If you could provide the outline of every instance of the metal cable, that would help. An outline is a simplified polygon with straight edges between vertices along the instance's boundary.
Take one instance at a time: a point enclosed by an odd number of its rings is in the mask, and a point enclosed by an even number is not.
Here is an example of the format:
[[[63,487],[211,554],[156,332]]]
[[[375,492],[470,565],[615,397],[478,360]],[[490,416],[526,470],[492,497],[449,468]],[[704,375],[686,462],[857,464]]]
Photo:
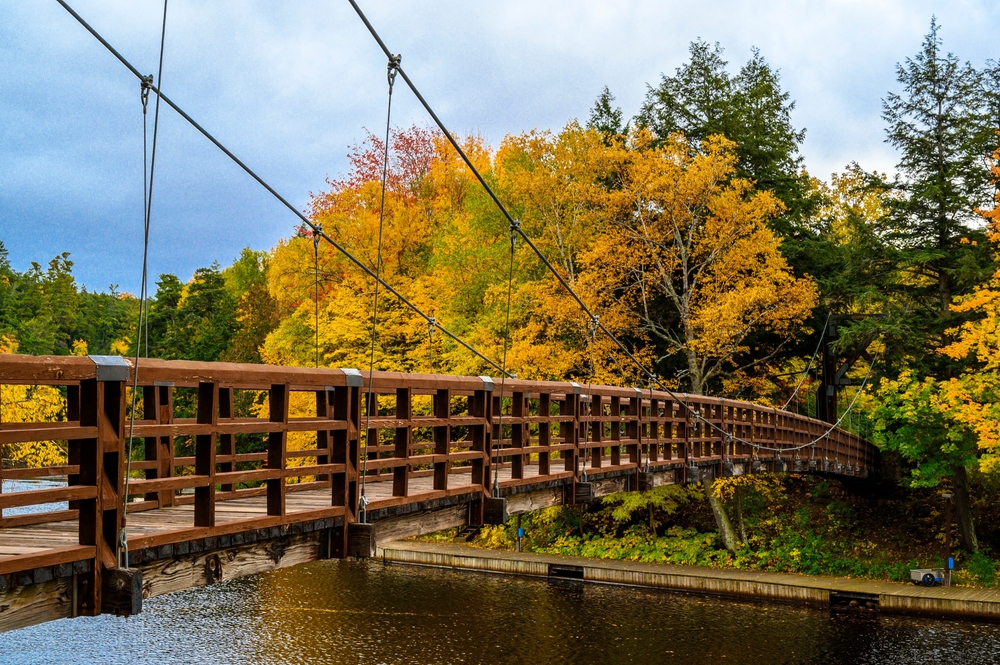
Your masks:
[[[493,498],[499,498],[498,478],[503,440],[502,422],[503,418],[503,404],[506,376],[507,351],[509,346],[510,316],[512,293],[512,283],[515,254],[516,233],[519,223],[515,221],[510,224],[510,253],[508,277],[506,309],[506,317],[504,333],[502,364],[504,374],[501,379],[500,393],[499,398],[498,445],[494,467]]]
[[[383,288],[391,293],[403,304],[461,346],[498,371],[502,371],[499,365],[439,323],[433,321],[433,317],[429,316],[396,289],[376,275],[369,267],[340,244],[318,229],[318,225],[312,221],[281,195],[266,181],[255,172],[174,102],[154,85],[150,85],[150,89],[157,94],[157,100],[161,100],[208,140],[301,221],[342,254],[352,263],[370,277],[376,280]],[[141,80],[143,77],[135,67],[63,0],[55,0],[69,13],[117,59],[135,76]]]
[[[319,343],[319,252],[319,237],[317,233],[313,231],[314,257],[314,313],[315,335],[315,366],[319,369],[319,360],[320,356]],[[317,228],[322,231],[322,224],[316,224]]]
[[[829,428],[823,434],[809,442],[795,447],[779,448],[775,448],[764,446],[758,443],[750,442],[734,437],[734,440],[754,447],[763,450],[783,452],[784,451],[797,451],[814,445],[820,441],[826,438],[836,429],[852,410],[863,391],[873,371],[880,354],[875,353],[869,366],[868,371],[857,392],[846,410],[833,425]]]
[[[145,320],[145,351],[148,359],[148,320],[147,275],[150,220],[155,167],[155,161],[158,133],[159,107],[160,96],[158,92],[155,106],[153,136],[148,181],[146,175],[146,121],[149,91],[153,89],[152,76],[140,77],[142,110],[143,116],[143,223],[144,228],[142,269],[140,290],[139,317],[136,333],[136,352],[134,365],[126,465],[126,472],[124,480],[123,508],[116,546],[116,557],[120,567],[128,568],[127,521],[128,490],[130,480],[134,438],[134,430],[138,385],[138,370],[143,338],[143,324]],[[164,0],[157,82],[161,81],[162,75],[168,0]]]
[[[593,380],[595,372],[595,358],[596,334],[599,321],[596,316],[591,315],[588,344],[589,350],[589,360],[588,389],[586,403],[589,410],[588,417],[585,423],[583,441],[585,443],[589,442],[590,433],[592,430],[592,420],[594,416],[593,407],[592,392]],[[580,476],[582,482],[587,482],[587,453],[590,449],[585,449],[582,461],[582,472]]]
[[[433,374],[436,372],[436,365],[434,353],[433,338],[434,323],[435,318],[431,316],[431,321],[428,322],[428,332],[429,354],[430,373]]]
[[[366,481],[371,432],[369,426],[373,402],[373,379],[378,319],[378,299],[382,260],[381,256],[383,240],[385,196],[386,191],[391,114],[392,93],[397,69],[400,63],[401,55],[389,56],[387,67],[388,95],[381,189],[377,248],[375,268],[376,280],[373,296],[372,311],[372,326],[370,360],[366,403],[365,447],[364,452],[360,496],[360,522],[366,523],[367,512]]]
[[[829,313],[820,335],[818,344],[804,372],[791,396],[789,397],[781,408],[781,410],[786,410],[787,406],[795,397],[807,377],[812,365],[816,358],[825,338],[826,331],[829,325],[830,317]]]

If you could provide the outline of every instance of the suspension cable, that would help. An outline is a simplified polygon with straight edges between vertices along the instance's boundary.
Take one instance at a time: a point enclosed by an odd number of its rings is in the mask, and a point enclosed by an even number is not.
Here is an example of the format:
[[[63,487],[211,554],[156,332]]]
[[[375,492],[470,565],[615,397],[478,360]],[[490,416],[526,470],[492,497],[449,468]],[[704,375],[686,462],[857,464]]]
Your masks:
[[[500,393],[499,398],[498,443],[494,466],[492,494],[494,498],[500,498],[498,480],[503,438],[502,422],[503,418],[503,403],[506,377],[507,357],[510,333],[510,315],[511,307],[513,270],[515,257],[516,231],[519,227],[519,223],[516,219],[511,224],[509,231],[510,235],[510,251],[506,306],[506,316],[503,341],[502,366],[504,373],[501,379]],[[512,416],[513,414],[513,399],[512,401]]]
[[[373,378],[377,335],[379,286],[382,264],[382,252],[384,220],[385,197],[387,181],[388,157],[390,137],[391,107],[393,88],[397,70],[401,60],[401,55],[389,56],[387,67],[388,95],[383,161],[377,247],[375,269],[376,278],[372,304],[372,325],[370,359],[366,405],[365,443],[364,456],[362,462],[362,475],[360,495],[360,523],[366,523],[367,512],[366,481],[371,432],[369,426],[373,404],[378,398],[373,399]]]
[[[436,372],[436,365],[434,353],[433,334],[436,318],[432,316],[428,323],[428,333],[429,357],[430,373],[433,374]]]
[[[829,313],[820,335],[818,343],[810,360],[793,392],[782,406],[780,410],[786,410],[788,406],[796,396],[803,384],[818,354],[824,340],[829,324],[831,315]]]
[[[873,357],[865,377],[862,382],[848,407],[835,423],[821,435],[807,443],[793,447],[780,448],[768,447],[754,442],[750,442],[734,437],[735,440],[762,450],[783,452],[788,451],[797,451],[814,445],[820,441],[826,438],[835,430],[836,430],[852,410],[863,391],[873,372],[874,368],[880,354],[876,352]]]
[[[148,303],[147,292],[149,233],[158,131],[160,96],[158,92],[155,106],[153,135],[148,177],[146,173],[147,118],[148,96],[153,87],[153,76],[140,77],[140,90],[143,119],[143,250],[139,310],[139,317],[136,332],[136,351],[133,369],[133,379],[123,500],[123,507],[116,547],[116,556],[119,567],[128,568],[127,517],[128,492],[130,480],[134,438],[134,429],[138,387],[138,375],[140,355],[143,347],[143,325],[145,321],[145,352],[148,359]],[[168,0],[164,0],[158,70],[156,82],[158,83],[162,78]]]
[[[378,282],[383,288],[391,293],[403,304],[429,323],[432,318],[396,289],[380,277],[361,260],[324,232],[318,229],[317,224],[308,218],[238,157],[166,95],[161,92],[156,85],[150,83],[150,90],[157,94],[157,101],[161,100],[231,160],[301,221],[327,242],[364,273]],[[66,0],[55,0],[96,39],[125,67],[140,80],[144,78],[137,69],[75,11],[67,4]],[[486,356],[457,335],[439,323],[433,325],[444,334],[494,369],[501,371],[500,365]]]
[[[313,231],[314,257],[314,314],[315,336],[315,367],[319,368],[320,351],[319,338],[319,240],[319,234]],[[316,223],[317,228],[321,233],[322,229],[322,224]]]
[[[589,410],[587,419],[584,423],[584,429],[583,442],[587,443],[590,439],[594,414],[592,394],[593,381],[595,373],[595,352],[597,329],[599,324],[599,320],[595,315],[591,315],[588,340],[589,354],[588,388],[586,400],[587,408]],[[582,473],[580,474],[581,482],[587,482],[587,453],[590,449],[585,447],[582,462]]]

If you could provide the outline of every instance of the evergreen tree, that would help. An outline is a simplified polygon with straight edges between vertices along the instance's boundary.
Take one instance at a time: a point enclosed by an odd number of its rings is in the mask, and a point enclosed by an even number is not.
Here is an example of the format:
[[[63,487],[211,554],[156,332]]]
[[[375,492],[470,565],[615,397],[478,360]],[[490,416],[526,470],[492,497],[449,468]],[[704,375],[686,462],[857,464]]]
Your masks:
[[[175,353],[172,337],[178,326],[178,310],[183,290],[183,283],[174,274],[161,274],[156,284],[156,291],[153,299],[149,304],[148,322],[150,347],[148,354],[152,357],[171,359],[183,357]]]
[[[957,515],[964,548],[975,551],[977,543],[965,466],[975,462],[975,440],[943,420],[939,396],[932,395],[936,380],[953,378],[960,368],[955,360],[939,352],[946,342],[947,331],[960,323],[952,309],[956,296],[968,294],[990,274],[991,260],[986,235],[976,208],[989,206],[994,193],[987,157],[996,149],[996,106],[990,89],[996,79],[989,71],[981,72],[943,50],[937,22],[934,18],[919,53],[896,67],[902,94],[890,93],[883,102],[883,117],[887,123],[887,142],[899,150],[898,174],[892,183],[895,193],[886,203],[893,228],[890,238],[897,252],[899,271],[896,329],[907,333],[895,336],[898,380],[885,382],[880,391],[881,426],[880,446],[897,452],[917,467],[912,476],[931,486],[950,476],[955,490]],[[922,436],[907,436],[914,427]]]
[[[210,268],[198,268],[187,286],[178,311],[180,324],[173,338],[184,359],[210,361],[216,361],[228,347],[236,326],[236,300],[228,290],[217,263]]]
[[[808,179],[802,172],[802,158],[798,151],[806,130],[797,130],[790,121],[795,105],[788,92],[781,90],[779,75],[754,48],[751,59],[734,75],[729,74],[722,46],[698,40],[690,44],[690,60],[675,70],[674,76],[663,75],[658,86],[649,87],[646,98],[636,122],[650,128],[664,141],[673,132],[682,132],[695,147],[711,134],[720,134],[737,143],[738,162],[734,176],[754,181],[760,189],[772,191],[784,204],[788,212],[776,220],[772,227],[782,235],[793,237],[804,232],[800,224],[815,208],[818,199],[813,195]]]
[[[902,86],[902,94],[890,93],[883,102],[883,117],[887,123],[887,142],[899,150],[898,173],[892,185],[897,195],[888,200],[889,212],[895,227],[893,241],[898,250],[913,318],[911,327],[922,334],[909,336],[909,344],[921,344],[927,358],[941,357],[928,351],[942,345],[944,329],[953,324],[950,308],[954,296],[964,294],[986,277],[990,259],[980,219],[974,210],[990,201],[993,192],[986,157],[997,147],[983,75],[950,53],[943,53],[937,20],[933,20],[920,53],[897,66],[897,79]]]
[[[609,145],[612,138],[627,134],[629,128],[623,122],[623,114],[621,108],[613,105],[615,98],[606,85],[592,108],[587,127],[599,131],[605,138],[605,142]]]

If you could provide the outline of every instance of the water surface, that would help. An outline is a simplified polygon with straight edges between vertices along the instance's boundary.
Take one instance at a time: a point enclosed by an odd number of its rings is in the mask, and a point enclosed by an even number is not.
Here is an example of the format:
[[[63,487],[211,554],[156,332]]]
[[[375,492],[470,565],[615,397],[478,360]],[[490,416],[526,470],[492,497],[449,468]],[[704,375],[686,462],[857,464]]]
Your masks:
[[[1000,625],[886,616],[875,618],[835,615],[826,610],[774,604],[736,602],[653,590],[520,578],[368,562],[324,561],[146,600],[142,614],[125,620],[108,616],[59,621],[0,635],[0,660],[4,663],[170,663],[417,664],[652,663],[1000,663]]]

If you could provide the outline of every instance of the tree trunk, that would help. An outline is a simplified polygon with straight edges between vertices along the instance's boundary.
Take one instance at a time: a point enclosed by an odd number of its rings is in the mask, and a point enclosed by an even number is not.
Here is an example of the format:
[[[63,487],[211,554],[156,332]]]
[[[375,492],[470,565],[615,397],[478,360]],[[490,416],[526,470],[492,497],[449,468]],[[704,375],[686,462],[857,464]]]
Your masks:
[[[743,488],[738,486],[736,490],[736,498],[737,518],[740,535],[742,541],[745,545],[748,541],[742,509],[742,496]]]
[[[954,488],[956,515],[961,539],[962,548],[970,552],[978,552],[979,546],[974,525],[969,494],[967,472],[964,465],[955,466],[954,475]]]
[[[704,479],[703,485],[715,518],[718,530],[725,547],[729,552],[734,553],[742,543],[726,513],[725,507],[721,500],[713,491],[713,479]]]

